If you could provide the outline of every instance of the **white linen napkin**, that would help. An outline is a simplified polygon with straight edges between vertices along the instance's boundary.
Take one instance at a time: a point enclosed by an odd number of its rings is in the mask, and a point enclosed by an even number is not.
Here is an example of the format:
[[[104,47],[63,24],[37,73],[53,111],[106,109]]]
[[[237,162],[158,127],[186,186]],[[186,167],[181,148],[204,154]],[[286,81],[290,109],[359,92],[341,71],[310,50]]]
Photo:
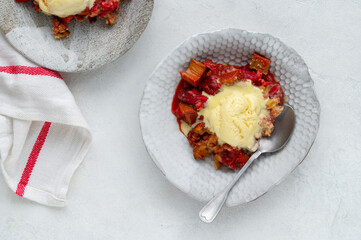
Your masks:
[[[0,34],[0,165],[3,176],[10,189],[20,196],[48,206],[64,207],[66,195],[71,177],[87,153],[91,140],[91,134],[88,126],[77,106],[71,93],[59,73],[40,67],[29,61],[17,52],[5,41],[4,37]]]

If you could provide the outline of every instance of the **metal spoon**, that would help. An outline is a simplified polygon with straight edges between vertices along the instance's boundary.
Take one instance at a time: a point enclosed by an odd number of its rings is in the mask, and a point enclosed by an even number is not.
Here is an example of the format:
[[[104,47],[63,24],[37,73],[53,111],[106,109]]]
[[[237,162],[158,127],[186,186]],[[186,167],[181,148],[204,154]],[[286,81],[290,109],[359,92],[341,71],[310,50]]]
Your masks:
[[[211,223],[216,217],[220,211],[226,200],[230,191],[238,181],[241,176],[252,163],[255,159],[263,153],[272,153],[281,150],[285,146],[289,139],[293,131],[294,126],[295,122],[295,116],[293,108],[285,104],[283,112],[275,119],[274,126],[274,130],[270,137],[265,137],[260,139],[259,142],[260,145],[258,149],[241,169],[236,176],[232,181],[224,190],[219,193],[205,205],[199,213],[199,216],[202,221],[206,223]]]

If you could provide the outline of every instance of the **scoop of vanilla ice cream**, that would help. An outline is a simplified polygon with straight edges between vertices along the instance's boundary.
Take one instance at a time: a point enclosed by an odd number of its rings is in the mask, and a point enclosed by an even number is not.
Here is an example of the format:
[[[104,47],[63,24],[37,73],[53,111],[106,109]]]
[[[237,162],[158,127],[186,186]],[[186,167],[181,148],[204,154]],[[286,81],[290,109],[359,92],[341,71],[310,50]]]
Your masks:
[[[258,146],[256,139],[260,138],[263,130],[259,124],[261,118],[268,114],[269,114],[266,108],[267,99],[264,98],[261,90],[253,85],[250,81],[245,82],[240,82],[232,86],[223,86],[221,92],[213,96],[207,95],[208,99],[206,103],[206,107],[199,112],[199,115],[203,115],[204,117],[205,126],[218,136],[219,145],[226,143],[234,147],[240,148],[244,148],[251,151],[255,151]]]
[[[65,17],[78,14],[85,10],[87,7],[91,8],[94,4],[94,0],[36,0],[39,4],[40,9],[45,13],[51,15],[55,15],[59,17]]]

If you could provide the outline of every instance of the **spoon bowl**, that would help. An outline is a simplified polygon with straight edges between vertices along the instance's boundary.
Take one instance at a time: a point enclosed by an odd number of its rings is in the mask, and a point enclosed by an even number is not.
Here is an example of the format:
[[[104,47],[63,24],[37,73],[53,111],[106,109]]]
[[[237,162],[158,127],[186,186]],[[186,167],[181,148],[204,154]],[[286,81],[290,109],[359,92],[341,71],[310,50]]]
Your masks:
[[[274,123],[274,130],[270,137],[264,137],[259,140],[260,145],[258,151],[265,153],[270,153],[278,151],[282,149],[287,143],[293,131],[295,123],[295,114],[293,108],[285,103],[284,109],[280,115],[276,119]]]

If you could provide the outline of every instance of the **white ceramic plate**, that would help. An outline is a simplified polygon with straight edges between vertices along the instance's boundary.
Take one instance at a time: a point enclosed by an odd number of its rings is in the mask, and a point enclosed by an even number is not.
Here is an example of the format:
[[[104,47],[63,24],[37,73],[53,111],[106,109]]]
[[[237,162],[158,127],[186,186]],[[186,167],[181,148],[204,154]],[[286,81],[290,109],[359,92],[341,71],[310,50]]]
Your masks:
[[[140,120],[144,141],[151,157],[169,181],[181,190],[197,200],[204,202],[209,200],[229,183],[237,172],[224,168],[216,170],[213,165],[213,161],[209,159],[201,160],[194,160],[192,150],[185,136],[179,131],[176,119],[171,112],[171,104],[174,92],[180,79],[179,71],[185,71],[191,59],[204,60],[209,58],[216,62],[244,65],[250,61],[252,55],[255,51],[271,60],[271,70],[284,88],[289,104],[294,107],[296,115],[296,124],[293,135],[285,148],[276,154],[268,155],[262,155],[246,172],[231,192],[226,203],[227,206],[233,206],[254,200],[265,193],[285,179],[302,161],[306,156],[314,141],[318,130],[320,107],[313,88],[313,83],[304,60],[291,48],[287,46],[278,39],[268,34],[254,33],[236,29],[228,29],[215,32],[196,35],[187,40],[179,46],[166,58],[159,65],[149,79],[145,88],[140,110]]]
[[[113,26],[107,26],[104,19],[99,19],[91,25],[87,20],[82,23],[73,21],[68,25],[71,33],[68,39],[55,40],[52,31],[52,17],[35,11],[32,2],[20,3],[13,0],[0,0],[0,28],[9,42],[26,57],[40,65],[54,70],[66,72],[77,72],[95,69],[105,64],[113,61],[127,52],[139,38],[145,29],[151,16],[153,8],[154,0],[124,0],[121,4],[117,19]]]

